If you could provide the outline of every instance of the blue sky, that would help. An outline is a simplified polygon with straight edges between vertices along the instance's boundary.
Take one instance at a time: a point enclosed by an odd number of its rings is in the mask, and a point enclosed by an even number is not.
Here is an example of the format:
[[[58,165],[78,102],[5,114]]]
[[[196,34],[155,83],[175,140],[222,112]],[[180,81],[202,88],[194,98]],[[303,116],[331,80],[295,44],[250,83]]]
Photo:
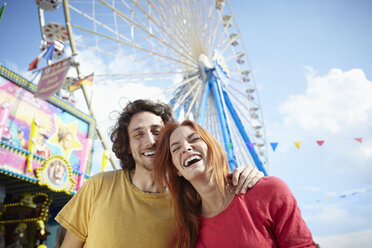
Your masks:
[[[372,55],[372,31],[371,1],[334,0],[292,1],[242,1],[232,0],[231,4],[248,52],[254,71],[262,104],[268,142],[280,142],[275,152],[269,150],[269,174],[280,177],[286,181],[297,199],[303,215],[316,240],[323,247],[364,247],[372,241],[372,193]],[[33,1],[8,1],[0,26],[0,63],[23,75],[28,75],[26,72],[28,65],[39,53],[40,31],[36,6]],[[322,147],[316,144],[315,140],[326,140]],[[294,141],[302,141],[300,149],[295,148]],[[363,137],[363,143],[355,142],[354,137]],[[58,16],[56,22],[63,22],[63,16]],[[0,6],[5,1],[0,0]],[[130,92],[129,85],[126,92]]]

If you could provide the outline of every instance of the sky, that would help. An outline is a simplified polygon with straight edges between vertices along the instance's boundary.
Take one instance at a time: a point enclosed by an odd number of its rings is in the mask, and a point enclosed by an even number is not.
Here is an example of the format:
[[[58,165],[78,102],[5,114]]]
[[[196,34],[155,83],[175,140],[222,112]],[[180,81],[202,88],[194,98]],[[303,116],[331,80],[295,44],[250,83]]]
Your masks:
[[[304,218],[317,242],[323,247],[367,247],[372,241],[372,148],[372,50],[370,46],[372,42],[372,2],[367,0],[349,0],[275,1],[231,0],[232,9],[244,40],[248,54],[254,71],[262,106],[267,138],[267,142],[279,142],[276,150],[269,149],[269,162],[268,175],[282,178],[289,186],[297,200]],[[29,79],[28,64],[39,54],[40,30],[36,6],[33,1],[20,0],[8,1],[0,26],[0,63]],[[120,90],[127,92],[129,99],[135,99],[138,92],[142,92],[143,96],[161,90],[157,87],[135,83],[120,85]],[[121,107],[117,99],[104,97],[117,89],[100,87],[102,97],[96,96],[94,105],[104,101],[116,111]],[[101,151],[98,146],[95,150],[95,162],[100,163]],[[107,108],[98,111],[99,118],[108,115]],[[315,142],[323,139],[325,143],[321,147]],[[298,141],[302,143],[299,149],[294,145]],[[361,143],[354,139],[360,137],[364,138]],[[58,17],[61,23],[64,17]],[[108,122],[101,125],[106,128]],[[1,7],[5,0],[0,0]]]

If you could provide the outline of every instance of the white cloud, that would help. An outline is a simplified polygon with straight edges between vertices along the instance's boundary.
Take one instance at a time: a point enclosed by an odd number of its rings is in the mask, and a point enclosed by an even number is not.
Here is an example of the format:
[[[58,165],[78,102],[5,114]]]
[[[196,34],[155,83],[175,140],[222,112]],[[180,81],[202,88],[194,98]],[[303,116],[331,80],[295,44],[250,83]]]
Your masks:
[[[280,141],[288,141],[279,143],[279,151],[284,152],[293,149],[293,141],[302,141],[301,151],[317,146],[315,141],[322,139],[326,141],[317,155],[322,154],[322,169],[336,176],[344,176],[349,180],[353,179],[370,183],[372,179],[371,163],[372,159],[372,142],[371,138],[372,122],[372,82],[368,80],[361,69],[354,69],[344,72],[339,69],[331,69],[325,76],[319,76],[313,68],[307,67],[306,77],[307,81],[307,87],[304,93],[289,96],[287,100],[278,107],[283,119],[275,124],[273,132],[277,133]],[[355,141],[354,137],[365,137],[362,143]]]
[[[316,214],[309,216],[304,216],[304,218],[308,223],[312,222],[312,224],[323,224],[329,226],[348,226],[348,228],[357,227],[361,225],[366,223],[366,219],[357,218],[349,213],[347,209],[343,208],[336,204],[334,204],[330,205],[322,206],[321,211]]]
[[[372,242],[372,229],[367,229],[369,230],[357,231],[359,232],[348,233],[340,235],[335,235],[319,237],[314,237],[315,242],[319,244],[321,248],[363,248],[370,247]]]
[[[317,187],[303,186],[304,187],[300,187],[303,188],[305,190],[313,192],[318,192],[322,190],[321,188]]]
[[[118,115],[114,113],[120,111],[124,107],[128,100],[132,101],[138,99],[148,99],[157,100],[165,102],[165,98],[162,94],[162,89],[154,86],[150,87],[139,83],[128,83],[119,86],[114,84],[110,84],[110,86],[104,85],[98,85],[94,87],[93,104],[93,109],[94,109],[98,124],[104,133],[104,134],[108,134],[108,128],[114,124]]]
[[[372,91],[372,83],[365,76],[364,72],[360,69],[354,69],[344,72],[339,69],[332,69],[326,76],[318,76],[312,68],[308,67],[307,82],[307,88],[305,94],[291,95],[287,101],[279,107],[279,111],[283,115],[285,124],[289,126],[298,127],[310,131],[316,130],[317,131],[321,130],[333,133],[338,133],[344,131],[344,129],[366,125],[372,122],[372,103],[371,99]]]
[[[108,73],[107,72],[107,68],[106,64],[100,57],[96,56],[96,54],[94,51],[86,49],[79,53],[78,56],[80,63],[80,68],[82,75],[88,75],[93,72],[97,75],[104,74]]]

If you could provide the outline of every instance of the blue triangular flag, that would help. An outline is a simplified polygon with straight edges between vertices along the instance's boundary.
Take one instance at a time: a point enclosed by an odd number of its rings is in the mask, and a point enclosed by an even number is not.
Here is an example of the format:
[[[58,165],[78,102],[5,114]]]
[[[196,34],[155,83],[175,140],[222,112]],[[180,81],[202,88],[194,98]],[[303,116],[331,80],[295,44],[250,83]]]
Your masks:
[[[278,142],[272,142],[271,144],[270,142],[270,144],[272,148],[274,152],[278,144]]]
[[[47,59],[48,60],[52,60],[54,49],[54,41],[47,49],[47,50],[43,56],[43,58]]]

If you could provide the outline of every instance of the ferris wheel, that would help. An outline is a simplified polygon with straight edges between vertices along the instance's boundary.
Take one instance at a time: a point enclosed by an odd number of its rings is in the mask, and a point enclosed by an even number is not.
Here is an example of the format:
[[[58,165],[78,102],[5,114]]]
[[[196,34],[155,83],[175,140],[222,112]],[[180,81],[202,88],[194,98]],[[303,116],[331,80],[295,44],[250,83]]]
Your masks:
[[[70,47],[73,55],[79,55],[79,63],[75,63],[77,76],[81,77],[80,67],[94,59],[101,66],[95,67],[95,84],[117,84],[131,82],[147,82],[153,85],[161,85],[164,89],[164,93],[174,111],[176,120],[192,119],[208,130],[225,148],[232,169],[239,165],[255,164],[265,175],[268,162],[268,150],[265,135],[264,122],[257,87],[245,46],[229,2],[225,0],[150,0],[146,1],[130,0],[87,0],[83,1],[63,0],[63,9],[66,21],[62,25],[53,23],[58,33],[64,37],[65,46]],[[49,6],[61,1],[51,0],[38,0],[39,10],[44,5],[46,10],[54,9]],[[41,22],[43,28],[50,24]]]

